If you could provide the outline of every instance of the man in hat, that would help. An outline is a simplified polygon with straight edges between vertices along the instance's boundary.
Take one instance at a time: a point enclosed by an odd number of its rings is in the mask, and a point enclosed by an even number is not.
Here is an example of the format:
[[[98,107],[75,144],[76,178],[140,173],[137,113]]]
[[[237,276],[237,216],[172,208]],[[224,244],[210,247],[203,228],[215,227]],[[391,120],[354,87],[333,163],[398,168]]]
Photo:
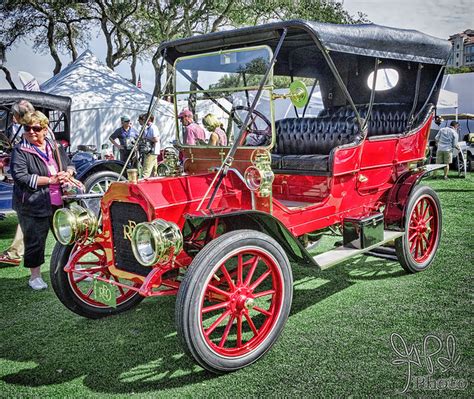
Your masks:
[[[132,126],[130,118],[128,115],[123,115],[121,118],[121,127],[115,130],[109,138],[110,142],[120,151],[120,160],[124,162],[126,161],[128,157],[133,146],[135,140],[138,136],[138,132]]]
[[[206,137],[204,129],[195,122],[193,117],[193,113],[187,109],[183,109],[178,116],[184,128],[184,135],[183,142],[188,145],[199,145],[206,144]]]

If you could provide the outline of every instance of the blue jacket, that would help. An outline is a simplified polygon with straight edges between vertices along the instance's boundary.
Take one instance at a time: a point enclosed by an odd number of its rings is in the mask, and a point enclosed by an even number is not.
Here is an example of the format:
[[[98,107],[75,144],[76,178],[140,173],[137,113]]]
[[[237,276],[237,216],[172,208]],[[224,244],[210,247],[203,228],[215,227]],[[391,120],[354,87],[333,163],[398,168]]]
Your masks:
[[[39,217],[46,217],[52,215],[52,209],[48,185],[40,186],[37,185],[38,177],[43,176],[48,176],[48,170],[45,162],[27,141],[24,140],[14,147],[11,160],[11,169],[14,182],[13,199],[13,209],[18,213],[25,215]],[[75,169],[68,157],[63,148],[59,144],[59,160],[57,152],[53,150],[54,157],[60,169],[64,171],[68,169],[75,171]],[[54,149],[54,145],[50,140],[46,139],[47,143]]]

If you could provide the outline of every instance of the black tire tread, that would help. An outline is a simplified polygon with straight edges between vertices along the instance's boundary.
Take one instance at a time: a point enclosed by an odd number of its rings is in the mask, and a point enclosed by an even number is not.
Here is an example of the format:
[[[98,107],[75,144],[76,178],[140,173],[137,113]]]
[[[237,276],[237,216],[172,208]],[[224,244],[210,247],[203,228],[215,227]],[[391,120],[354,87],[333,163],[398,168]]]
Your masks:
[[[115,308],[94,308],[82,302],[74,295],[67,279],[67,274],[63,269],[72,249],[72,246],[65,246],[56,242],[51,258],[50,269],[50,274],[51,284],[56,295],[66,308],[81,316],[92,319],[96,319],[121,313],[132,308],[140,303],[145,298],[138,294],[129,299],[126,303],[119,305]]]
[[[176,326],[181,345],[186,353],[193,358],[204,368],[216,374],[233,371],[246,366],[256,361],[264,355],[272,346],[279,336],[257,357],[249,363],[232,368],[217,368],[210,365],[200,354],[194,347],[191,338],[192,332],[189,328],[190,324],[186,315],[188,314],[191,302],[188,297],[189,293],[202,277],[200,272],[202,268],[202,263],[207,261],[209,256],[216,257],[213,251],[221,250],[240,239],[249,239],[249,235],[262,240],[273,246],[276,251],[283,255],[289,268],[290,284],[286,287],[291,309],[292,291],[292,280],[290,264],[284,251],[278,243],[272,238],[260,232],[253,230],[236,230],[224,234],[218,237],[206,245],[196,256],[186,273],[178,292],[175,310],[175,316]],[[283,329],[289,314],[289,308],[285,315],[282,313],[280,320]]]
[[[409,273],[415,273],[423,271],[429,268],[432,264],[435,257],[436,251],[439,246],[441,240],[442,224],[442,212],[440,202],[438,196],[434,190],[431,187],[420,185],[414,188],[408,201],[406,210],[405,231],[406,232],[405,236],[395,239],[395,249],[397,257],[403,269]],[[407,248],[407,238],[409,221],[408,217],[410,214],[419,197],[426,194],[432,197],[438,209],[438,236],[437,245],[432,255],[421,267],[412,260],[409,248]]]

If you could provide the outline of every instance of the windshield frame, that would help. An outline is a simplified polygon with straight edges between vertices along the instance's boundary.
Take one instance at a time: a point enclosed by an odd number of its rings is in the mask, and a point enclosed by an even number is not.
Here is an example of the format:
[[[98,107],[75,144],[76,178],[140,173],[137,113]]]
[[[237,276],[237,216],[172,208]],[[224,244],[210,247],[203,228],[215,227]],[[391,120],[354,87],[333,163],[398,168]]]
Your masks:
[[[180,148],[219,149],[220,151],[230,149],[233,145],[221,146],[213,146],[208,144],[204,145],[199,144],[195,145],[189,145],[182,142],[180,138],[180,122],[178,116],[179,112],[178,107],[178,95],[189,94],[207,93],[226,92],[230,93],[240,91],[258,91],[261,85],[242,85],[230,88],[216,88],[204,90],[199,89],[195,90],[177,91],[176,85],[178,74],[177,64],[184,60],[195,59],[204,57],[231,53],[246,52],[254,50],[264,49],[268,51],[269,57],[269,63],[273,56],[273,51],[269,45],[258,45],[256,46],[245,47],[226,50],[221,50],[179,57],[173,62],[173,98],[175,118],[175,131],[176,143]],[[237,148],[254,149],[258,148],[270,150],[275,145],[275,115],[273,93],[274,88],[273,79],[273,72],[274,66],[272,66],[266,83],[262,86],[262,90],[268,94],[269,98],[269,107],[270,115],[266,115],[270,121],[271,137],[270,143],[266,146],[240,146]],[[180,76],[186,78],[182,75]]]

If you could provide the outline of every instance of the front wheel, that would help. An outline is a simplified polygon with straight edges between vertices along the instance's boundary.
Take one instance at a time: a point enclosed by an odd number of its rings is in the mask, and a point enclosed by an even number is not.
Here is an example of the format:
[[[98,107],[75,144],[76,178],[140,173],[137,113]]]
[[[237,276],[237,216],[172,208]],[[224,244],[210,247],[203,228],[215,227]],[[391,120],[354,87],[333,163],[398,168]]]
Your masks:
[[[203,367],[214,373],[230,372],[244,367],[254,362],[264,355],[277,340],[286,322],[290,311],[292,299],[292,274],[288,259],[283,249],[274,239],[260,232],[251,230],[239,230],[224,234],[209,243],[194,258],[179,289],[176,304],[176,320],[178,335],[186,352]]]
[[[395,240],[396,255],[403,268],[408,272],[413,273],[422,271],[428,268],[433,261],[440,242],[442,225],[442,215],[440,203],[437,195],[431,187],[423,186],[416,186],[410,196],[407,206],[405,216],[405,235]]]
[[[53,289],[60,301],[70,310],[84,317],[95,319],[123,312],[137,305],[143,298],[139,293],[126,287],[128,285],[139,288],[140,284],[120,279],[109,272],[106,262],[104,249],[98,244],[94,243],[82,246],[76,245],[67,246],[57,243],[53,251],[51,259],[50,276]],[[94,279],[73,271],[79,269],[88,273],[93,276],[97,276],[125,284],[121,287],[113,286],[112,288],[115,292],[117,306],[115,308],[96,301],[94,294]],[[68,262],[74,267],[71,271],[67,272],[63,269]]]

